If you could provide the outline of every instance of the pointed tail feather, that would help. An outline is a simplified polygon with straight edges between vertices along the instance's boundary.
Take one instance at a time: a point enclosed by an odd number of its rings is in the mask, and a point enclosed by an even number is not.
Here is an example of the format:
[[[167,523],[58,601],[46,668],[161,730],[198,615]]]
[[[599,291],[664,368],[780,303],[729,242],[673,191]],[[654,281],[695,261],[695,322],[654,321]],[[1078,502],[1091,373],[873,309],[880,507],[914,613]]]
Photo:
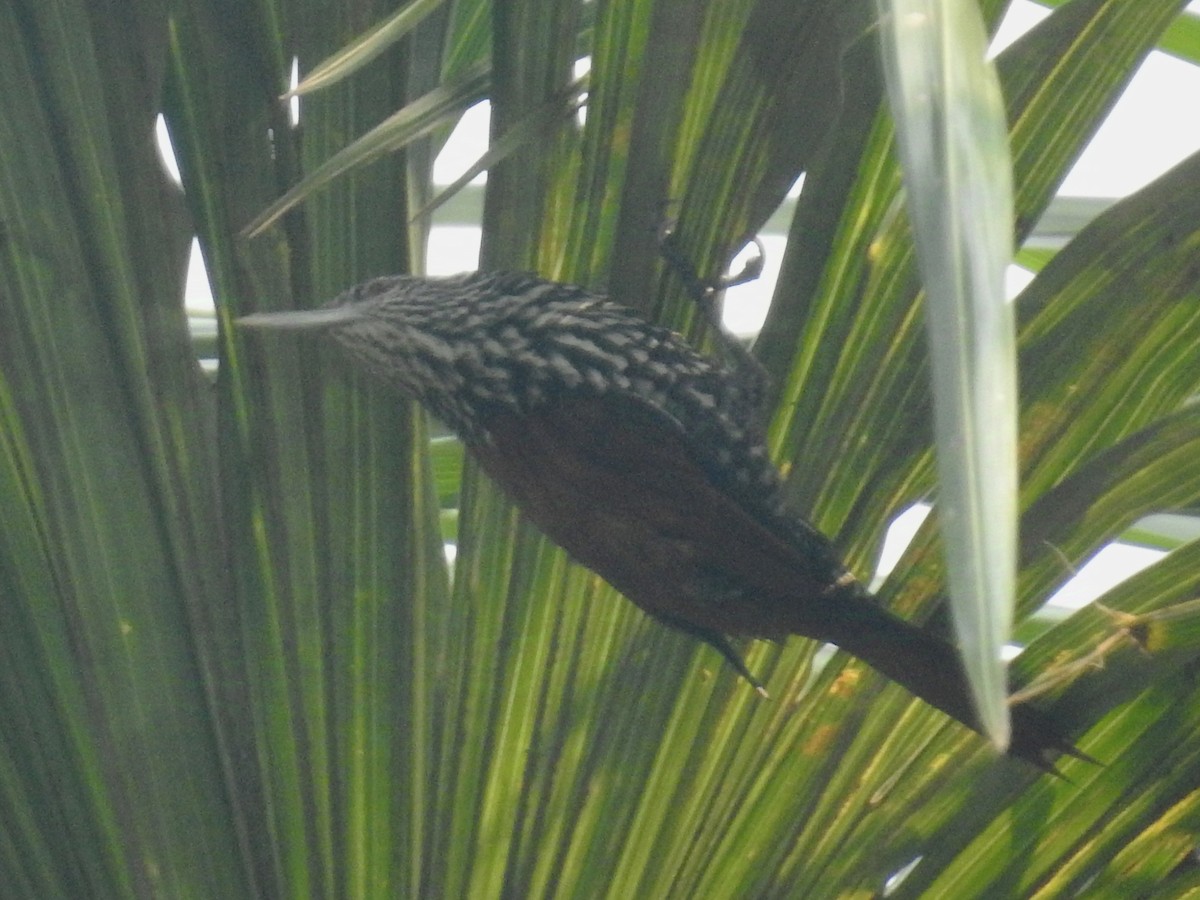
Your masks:
[[[950,643],[891,614],[861,596],[841,599],[842,613],[822,637],[869,664],[878,671],[924,700],[975,731],[982,733],[970,694],[968,682],[957,651]],[[1071,745],[1045,713],[1027,704],[1012,707],[1012,737],[1008,754],[1028,761],[1045,771],[1054,772],[1053,759],[1062,754],[1088,759]]]

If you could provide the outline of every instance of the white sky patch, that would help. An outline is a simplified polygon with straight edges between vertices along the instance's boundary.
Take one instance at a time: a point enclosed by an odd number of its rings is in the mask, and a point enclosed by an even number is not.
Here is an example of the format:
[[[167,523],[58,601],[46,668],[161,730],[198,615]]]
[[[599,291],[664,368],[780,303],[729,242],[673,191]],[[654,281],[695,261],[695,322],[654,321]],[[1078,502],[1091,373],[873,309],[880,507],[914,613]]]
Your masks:
[[[903,554],[928,516],[932,508],[928,503],[917,503],[910,507],[895,518],[887,529],[874,576],[871,585],[871,590],[875,590],[895,568]]]
[[[481,230],[475,226],[456,226],[436,226],[430,232],[427,257],[427,275],[438,276],[450,275],[477,269],[481,242]]]
[[[1087,605],[1127,578],[1146,568],[1166,555],[1166,551],[1118,542],[1113,542],[1102,548],[1057,592],[1047,602],[1048,606],[1062,609],[1075,610]]]
[[[490,124],[490,106],[486,101],[475,105],[465,112],[447,140],[433,164],[433,184],[438,185],[448,185],[452,183],[480,158],[486,148]],[[471,184],[483,184],[486,180],[486,172],[472,180]]]
[[[161,162],[170,177],[177,185],[181,185],[181,175],[164,117],[161,113],[156,117],[155,128],[156,142]]]

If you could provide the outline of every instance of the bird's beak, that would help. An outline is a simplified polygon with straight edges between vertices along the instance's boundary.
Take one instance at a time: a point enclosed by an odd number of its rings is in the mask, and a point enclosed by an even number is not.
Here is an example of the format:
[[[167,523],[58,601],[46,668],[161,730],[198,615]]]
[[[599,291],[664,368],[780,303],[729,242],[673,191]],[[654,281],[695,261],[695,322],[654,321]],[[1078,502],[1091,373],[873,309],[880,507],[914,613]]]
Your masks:
[[[286,331],[310,331],[325,330],[357,320],[362,316],[354,306],[345,305],[310,310],[264,313],[257,313],[235,319],[235,324],[240,327]]]

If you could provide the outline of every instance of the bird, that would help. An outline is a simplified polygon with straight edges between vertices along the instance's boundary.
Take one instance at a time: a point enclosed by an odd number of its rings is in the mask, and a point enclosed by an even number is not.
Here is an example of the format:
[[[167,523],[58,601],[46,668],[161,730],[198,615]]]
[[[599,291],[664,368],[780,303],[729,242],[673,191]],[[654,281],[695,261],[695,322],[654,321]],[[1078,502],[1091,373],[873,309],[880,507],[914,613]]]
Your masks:
[[[830,539],[785,506],[781,475],[766,445],[760,379],[721,354],[703,353],[676,332],[652,323],[601,293],[522,272],[472,272],[449,277],[383,276],[353,286],[321,309],[245,315],[237,323],[243,328],[318,332],[342,348],[350,363],[424,408],[459,437],[483,470],[542,533],[654,619],[713,646],[741,676],[763,692],[733,643],[746,638],[782,640],[794,634],[837,646],[961,723],[982,734],[958,652],[948,640],[885,609],[845,566]],[[1075,752],[1046,713],[1027,703],[1012,707],[1011,754],[1052,772],[1055,755]]]

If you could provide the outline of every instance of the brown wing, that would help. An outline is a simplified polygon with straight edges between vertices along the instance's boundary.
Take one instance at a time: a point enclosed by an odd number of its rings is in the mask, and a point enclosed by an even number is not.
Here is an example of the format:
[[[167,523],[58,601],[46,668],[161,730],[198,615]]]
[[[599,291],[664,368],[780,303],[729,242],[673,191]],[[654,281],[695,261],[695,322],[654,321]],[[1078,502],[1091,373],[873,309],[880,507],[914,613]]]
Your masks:
[[[610,398],[583,398],[544,407],[526,416],[498,416],[488,423],[492,443],[471,448],[485,470],[545,534],[648,612],[682,626],[730,634],[777,637],[790,632],[818,637],[827,615],[819,608],[806,615],[805,606],[828,606],[829,567],[807,557],[759,522],[716,485],[690,455],[681,434],[666,421],[632,403]]]

